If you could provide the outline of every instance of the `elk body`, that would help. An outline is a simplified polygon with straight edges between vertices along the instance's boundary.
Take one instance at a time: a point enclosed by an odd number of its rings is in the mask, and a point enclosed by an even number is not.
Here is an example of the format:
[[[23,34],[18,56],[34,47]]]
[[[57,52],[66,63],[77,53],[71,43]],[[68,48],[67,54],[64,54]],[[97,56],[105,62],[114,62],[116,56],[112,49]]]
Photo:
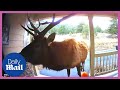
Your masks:
[[[28,30],[28,29],[23,26],[22,27],[32,35],[33,35],[34,39],[31,43],[24,48],[23,49],[20,53],[25,57],[26,61],[32,63],[30,64],[37,65],[42,64],[43,66],[53,70],[59,71],[65,69],[67,69],[67,73],[69,77],[70,75],[70,69],[76,67],[77,69],[78,75],[81,76],[81,71],[80,64],[83,63],[83,65],[87,56],[87,46],[82,42],[83,43],[78,42],[74,39],[67,39],[61,42],[56,42],[54,41],[55,37],[55,33],[53,33],[46,38],[44,35],[46,34],[49,29],[58,24],[58,22],[62,21],[62,19],[56,22],[53,22],[53,21],[48,25],[47,29],[45,28],[42,32],[38,32],[38,28],[35,27],[31,21],[29,17],[28,18],[28,19],[30,23],[33,28],[34,29],[28,28],[36,33],[37,34],[34,34]],[[69,17],[70,16],[65,16],[64,19]]]

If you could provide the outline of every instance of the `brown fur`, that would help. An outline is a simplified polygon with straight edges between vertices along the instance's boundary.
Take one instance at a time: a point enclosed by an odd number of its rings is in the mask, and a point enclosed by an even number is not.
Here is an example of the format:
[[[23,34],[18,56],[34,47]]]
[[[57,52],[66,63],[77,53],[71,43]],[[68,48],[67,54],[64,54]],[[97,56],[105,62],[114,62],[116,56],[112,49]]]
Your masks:
[[[74,39],[68,39],[61,42],[54,42],[56,41],[48,43],[48,46],[47,43],[47,38],[42,39],[44,40],[37,41],[37,39],[27,46],[21,51],[21,54],[26,58],[27,62],[29,62],[33,64],[34,65],[44,64],[43,65],[44,67],[48,67],[50,69],[56,70],[58,71],[64,69],[68,69],[73,68],[77,66],[80,66],[80,63],[84,63],[86,59],[88,50],[87,47],[87,45],[83,42],[78,42]]]
[[[80,59],[80,55],[79,57],[80,51],[79,50],[80,48],[76,41],[73,39],[70,39],[66,40],[62,42],[55,42],[51,43],[49,47],[50,49],[49,48],[50,52],[51,59],[50,57],[51,61],[51,63],[53,66],[57,66],[55,67],[54,68],[54,69],[58,69],[57,70],[66,68],[67,69],[73,68],[74,67],[79,64],[80,64],[81,60]]]
[[[49,59],[50,62],[48,66],[48,68],[55,70],[69,69],[72,68],[77,67],[75,66],[80,65],[80,63],[84,63],[86,59],[87,55],[87,50],[88,52],[86,44],[83,42],[76,42],[76,40],[74,39],[66,39],[68,40],[64,40],[63,42],[52,42],[49,46],[50,61]]]
[[[86,59],[88,52],[88,47],[86,43],[82,41],[80,42],[78,42],[80,49],[80,54],[81,62],[84,63]]]

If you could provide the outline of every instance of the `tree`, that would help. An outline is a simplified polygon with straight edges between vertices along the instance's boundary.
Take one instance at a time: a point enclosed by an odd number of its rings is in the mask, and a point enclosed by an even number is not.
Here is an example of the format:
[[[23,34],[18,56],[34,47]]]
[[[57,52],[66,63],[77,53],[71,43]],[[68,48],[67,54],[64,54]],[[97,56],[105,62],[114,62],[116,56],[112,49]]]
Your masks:
[[[89,34],[89,29],[88,25],[84,24],[83,26],[82,35],[85,37],[83,38],[87,38]]]
[[[94,28],[95,32],[100,32],[98,33],[102,32],[102,30],[99,26],[97,26]]]
[[[97,25],[94,29],[94,32],[97,37],[97,35],[98,33],[103,32],[101,28],[98,26]]]
[[[76,33],[81,33],[83,29],[83,26],[86,24],[82,23],[79,23],[81,24],[78,24],[76,29]]]
[[[117,34],[117,26],[118,22],[117,24],[117,18],[113,18],[111,21],[111,24],[107,31],[109,33],[113,35],[113,34]]]

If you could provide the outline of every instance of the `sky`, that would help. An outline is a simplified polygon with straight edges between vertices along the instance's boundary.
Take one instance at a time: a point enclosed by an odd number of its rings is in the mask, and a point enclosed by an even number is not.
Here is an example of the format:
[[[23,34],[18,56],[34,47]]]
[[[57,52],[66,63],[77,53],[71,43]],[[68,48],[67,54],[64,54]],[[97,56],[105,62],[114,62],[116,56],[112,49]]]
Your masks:
[[[111,18],[107,17],[101,17],[95,16],[94,15],[93,20],[94,27],[99,26],[100,26],[102,30],[103,30],[107,29],[110,24],[110,22]],[[60,24],[66,24],[73,25],[73,26],[78,24],[79,23],[83,22],[84,23],[88,24],[88,17],[86,16],[75,16],[71,17],[67,19],[66,20],[61,22]],[[47,21],[51,21],[51,19],[47,19]],[[55,21],[59,19],[61,18],[56,18]]]

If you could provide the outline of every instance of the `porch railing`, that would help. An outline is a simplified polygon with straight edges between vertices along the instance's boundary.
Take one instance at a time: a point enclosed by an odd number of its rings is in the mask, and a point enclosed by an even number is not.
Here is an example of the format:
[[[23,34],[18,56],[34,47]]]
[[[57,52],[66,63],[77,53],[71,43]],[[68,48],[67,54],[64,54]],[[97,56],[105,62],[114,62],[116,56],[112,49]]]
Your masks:
[[[104,74],[114,71],[118,69],[118,63],[117,65],[118,61],[118,51],[117,50],[115,51],[104,53],[95,54],[95,60],[94,58],[95,62],[94,69],[94,74],[95,76]]]

